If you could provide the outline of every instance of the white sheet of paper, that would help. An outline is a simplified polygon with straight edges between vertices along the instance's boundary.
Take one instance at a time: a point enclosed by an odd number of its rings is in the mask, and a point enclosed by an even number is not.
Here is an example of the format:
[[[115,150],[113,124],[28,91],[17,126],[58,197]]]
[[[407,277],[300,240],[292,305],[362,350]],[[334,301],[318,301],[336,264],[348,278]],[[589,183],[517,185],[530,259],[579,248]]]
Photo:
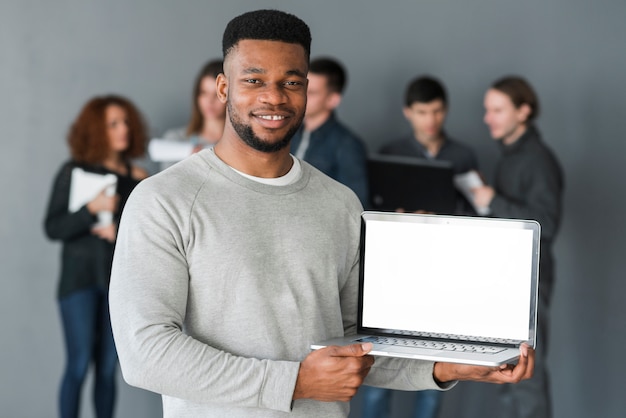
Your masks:
[[[157,138],[153,138],[149,143],[148,150],[151,160],[158,162],[177,162],[186,158],[192,154],[193,148],[193,144],[189,142],[182,142]]]
[[[475,205],[473,196],[472,189],[483,186],[484,184],[477,172],[472,170],[462,174],[454,175],[453,181],[455,186],[466,198],[472,205],[478,214],[482,216],[490,215],[490,211],[489,207],[480,207]]]
[[[107,196],[112,196],[115,192],[117,181],[117,177],[113,174],[99,174],[87,172],[82,169],[77,167],[72,170],[68,209],[72,213],[77,211],[87,203],[93,200],[102,190],[106,190]],[[96,226],[106,226],[112,222],[112,212],[108,211],[102,211],[98,213],[98,222]]]

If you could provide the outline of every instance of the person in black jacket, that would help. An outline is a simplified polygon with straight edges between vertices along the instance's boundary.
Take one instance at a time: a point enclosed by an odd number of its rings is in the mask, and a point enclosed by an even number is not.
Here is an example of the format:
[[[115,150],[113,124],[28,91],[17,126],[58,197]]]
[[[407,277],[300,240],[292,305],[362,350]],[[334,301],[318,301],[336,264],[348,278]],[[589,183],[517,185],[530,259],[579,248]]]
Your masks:
[[[537,95],[525,79],[513,76],[497,80],[486,93],[484,100],[485,112],[484,121],[488,125],[492,137],[500,142],[502,156],[496,167],[494,187],[484,186],[473,190],[475,203],[480,206],[488,206],[494,217],[537,220],[541,226],[538,319],[536,359],[534,377],[516,386],[504,385],[502,399],[506,409],[506,416],[543,418],[551,416],[550,390],[545,362],[547,351],[549,310],[554,279],[554,266],[551,248],[560,224],[564,181],[561,167],[553,153],[543,141],[539,132],[533,123],[539,112]]]
[[[79,417],[80,391],[90,363],[95,365],[94,394],[95,409],[98,418],[112,417],[115,397],[115,373],[117,366],[117,357],[110,324],[108,302],[108,287],[118,223],[122,209],[131,191],[139,181],[147,176],[145,170],[132,164],[130,160],[144,154],[147,135],[142,116],[130,101],[120,96],[95,97],[87,102],[71,127],[68,137],[71,159],[63,164],[54,181],[45,220],[45,232],[50,239],[62,241],[61,273],[57,293],[65,340],[67,360],[60,390],[59,408],[61,418]],[[69,206],[73,174],[82,173],[108,175],[116,180],[115,193],[107,193],[106,189],[93,191],[94,198],[75,210]],[[113,214],[108,220],[98,217],[103,213]]]

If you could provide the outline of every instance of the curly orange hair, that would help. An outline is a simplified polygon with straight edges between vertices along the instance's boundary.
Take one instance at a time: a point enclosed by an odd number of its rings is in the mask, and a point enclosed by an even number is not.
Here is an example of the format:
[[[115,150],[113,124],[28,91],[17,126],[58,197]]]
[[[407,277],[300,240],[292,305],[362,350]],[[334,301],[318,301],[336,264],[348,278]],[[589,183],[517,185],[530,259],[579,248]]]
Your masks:
[[[129,147],[122,154],[123,159],[130,159],[140,157],[144,155],[148,137],[145,123],[143,117],[135,105],[129,100],[121,96],[113,95],[92,98],[86,103],[71,126],[67,138],[72,158],[77,161],[90,164],[101,164],[109,154],[110,148],[105,119],[105,113],[108,106],[115,105],[125,109],[129,132]]]

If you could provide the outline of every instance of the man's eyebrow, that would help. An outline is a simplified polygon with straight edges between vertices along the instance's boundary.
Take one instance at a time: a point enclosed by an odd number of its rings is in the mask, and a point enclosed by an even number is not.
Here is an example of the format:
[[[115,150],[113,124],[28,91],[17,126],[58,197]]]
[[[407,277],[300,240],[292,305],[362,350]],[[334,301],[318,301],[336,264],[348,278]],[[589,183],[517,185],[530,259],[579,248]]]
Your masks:
[[[266,69],[255,67],[251,67],[243,69],[243,74],[263,74],[267,73]],[[306,73],[300,70],[296,69],[294,69],[286,71],[286,75],[291,76],[296,76],[304,78],[306,78]]]
[[[244,74],[263,74],[267,72],[264,69],[255,67],[248,67],[250,68],[245,68],[243,71]]]
[[[289,70],[287,71],[287,75],[294,75],[299,77],[306,78],[306,73],[296,69],[292,69],[294,70]]]

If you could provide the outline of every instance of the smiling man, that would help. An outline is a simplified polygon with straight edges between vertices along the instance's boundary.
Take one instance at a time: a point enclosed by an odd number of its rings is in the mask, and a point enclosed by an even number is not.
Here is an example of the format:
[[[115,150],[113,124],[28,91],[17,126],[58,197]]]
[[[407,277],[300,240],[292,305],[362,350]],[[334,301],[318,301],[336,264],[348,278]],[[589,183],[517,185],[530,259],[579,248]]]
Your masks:
[[[450,381],[466,379],[512,383],[532,375],[534,352],[524,347],[517,367],[485,368],[406,360],[375,360],[368,354],[372,344],[333,347],[311,352],[310,343],[356,331],[358,264],[361,204],[353,191],[289,154],[289,141],[305,113],[310,37],[308,26],[295,16],[274,10],[260,10],[238,16],[229,23],[223,36],[224,72],[217,80],[218,96],[227,106],[227,120],[222,138],[213,149],[206,149],[142,183],[129,200],[120,227],[112,274],[110,297],[112,323],[123,374],[128,383],[162,394],[165,417],[285,417],[347,417],[350,400],[362,383],[409,390],[448,388]]]
[[[243,140],[245,144],[257,151],[269,154],[279,151],[288,146],[291,138],[302,122],[302,114],[306,102],[301,92],[306,88],[306,59],[301,46],[297,44],[278,44],[274,41],[241,40],[237,46],[237,53],[230,56],[226,63],[226,71],[228,78],[223,74],[218,75],[219,98],[226,101],[229,117],[229,127],[235,132],[229,132],[229,137]],[[269,69],[257,66],[265,57],[278,60],[286,54],[300,56],[299,65],[295,65],[290,61],[279,61],[275,68]],[[253,125],[257,125],[260,133],[254,133]],[[239,113],[239,108],[246,110]]]

